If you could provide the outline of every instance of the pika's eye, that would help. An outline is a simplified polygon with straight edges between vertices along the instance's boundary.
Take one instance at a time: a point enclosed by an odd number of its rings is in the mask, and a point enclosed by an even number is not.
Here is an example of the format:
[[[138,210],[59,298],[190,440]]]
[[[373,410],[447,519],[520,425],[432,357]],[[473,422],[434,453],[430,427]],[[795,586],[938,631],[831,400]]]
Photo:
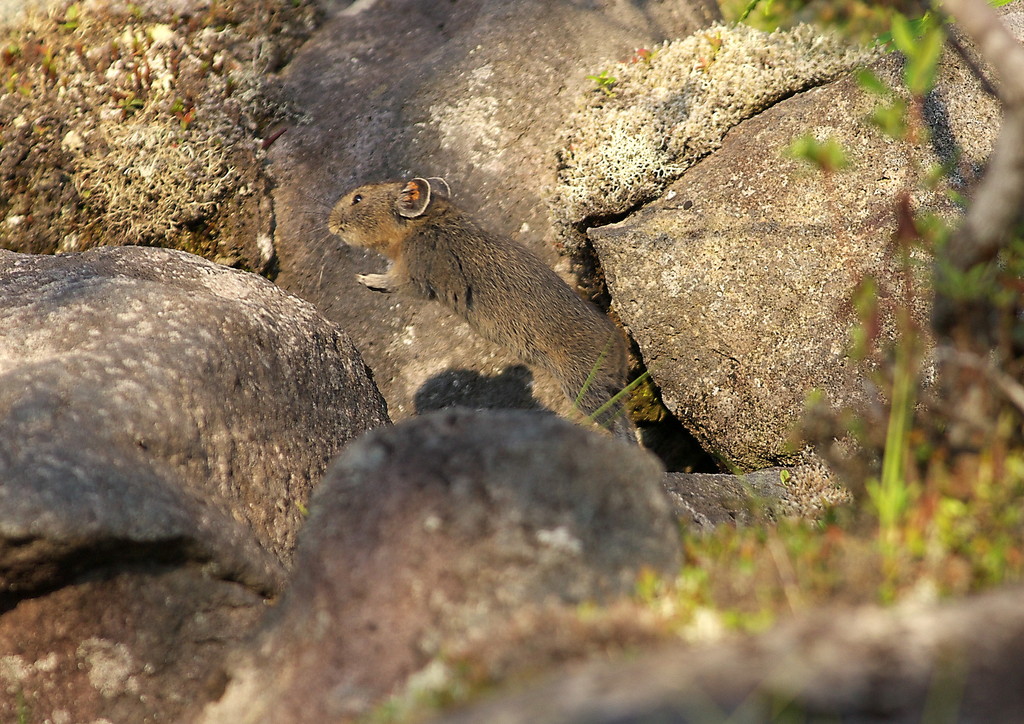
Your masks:
[[[352,205],[355,205],[359,203],[363,200],[363,198],[361,194],[357,194],[353,196],[352,201]]]

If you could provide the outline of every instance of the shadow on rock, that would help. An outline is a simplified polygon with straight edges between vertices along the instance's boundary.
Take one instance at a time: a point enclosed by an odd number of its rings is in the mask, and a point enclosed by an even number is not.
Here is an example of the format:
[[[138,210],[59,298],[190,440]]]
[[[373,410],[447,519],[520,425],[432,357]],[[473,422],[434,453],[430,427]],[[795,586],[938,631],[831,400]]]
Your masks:
[[[516,365],[507,368],[495,376],[488,376],[468,369],[450,370],[430,378],[417,391],[415,397],[415,408],[418,415],[436,410],[454,407],[464,407],[476,409],[513,409],[540,410],[545,409],[532,394],[533,375],[525,365]]]

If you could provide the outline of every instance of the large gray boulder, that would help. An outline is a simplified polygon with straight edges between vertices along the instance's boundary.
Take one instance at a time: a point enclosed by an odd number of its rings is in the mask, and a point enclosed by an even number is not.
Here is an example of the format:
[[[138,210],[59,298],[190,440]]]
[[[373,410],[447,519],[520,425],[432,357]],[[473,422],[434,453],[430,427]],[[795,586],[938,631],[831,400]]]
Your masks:
[[[540,412],[443,410],[370,433],[346,449],[316,493],[309,522],[303,530],[289,589],[252,648],[231,667],[225,696],[204,711],[202,722],[324,722],[355,716],[405,684],[431,661],[472,645],[517,646],[504,652],[509,659],[529,659],[530,633],[502,639],[512,623],[530,612],[552,607],[572,611],[583,602],[608,602],[632,593],[642,570],[674,576],[681,560],[678,530],[660,483],[662,468],[650,453]],[[520,661],[521,669],[541,662]]]
[[[801,448],[789,438],[813,390],[821,391],[836,409],[862,403],[866,367],[850,358],[850,329],[859,322],[851,302],[856,287],[868,277],[877,280],[881,300],[878,324],[883,339],[895,336],[893,309],[907,287],[893,239],[900,193],[908,193],[914,207],[953,217],[958,212],[942,191],[922,186],[922,170],[959,156],[961,179],[970,179],[984,163],[999,123],[998,107],[963,65],[948,57],[943,61],[939,83],[926,108],[932,143],[915,145],[886,138],[865,119],[878,101],[849,77],[789,98],[733,128],[716,152],[692,167],[657,200],[621,222],[587,232],[600,258],[617,313],[632,333],[668,407],[703,445],[745,471],[794,462]],[[828,177],[784,156],[783,150],[795,139],[810,131],[820,140],[833,137],[846,148],[853,166]],[[927,289],[912,275],[914,310],[921,325],[927,326]],[[877,71],[894,82],[901,71],[896,58],[879,63]],[[925,268],[920,254],[914,268]]]
[[[228,645],[240,638],[262,609],[264,598],[280,592],[308,496],[329,462],[349,439],[388,421],[383,401],[348,338],[307,304],[254,275],[227,269],[182,252],[127,246],[54,257],[0,251],[0,600],[5,613],[0,616],[0,717],[15,721],[22,706],[34,715],[83,721],[106,715],[113,721],[173,720],[184,704],[201,695],[206,675]]]
[[[433,304],[422,304],[370,292],[355,281],[355,274],[383,269],[383,260],[360,250],[346,249],[325,231],[329,206],[348,188],[365,182],[412,175],[447,177],[456,202],[475,215],[485,227],[514,236],[555,266],[554,232],[547,213],[547,187],[554,183],[558,130],[582,94],[595,85],[585,78],[641,47],[694,30],[717,17],[717,6],[705,0],[671,3],[636,0],[612,3],[536,0],[511,3],[500,0],[463,0],[457,3],[425,3],[414,0],[380,0],[374,3],[358,2],[329,18],[282,73],[286,98],[309,118],[307,124],[290,126],[268,152],[275,181],[276,245],[280,262],[279,285],[311,301],[350,333],[369,363],[396,419],[421,411],[415,398],[426,386],[434,399],[458,399],[478,407],[530,404],[530,379],[506,373],[518,361],[476,337],[467,326]],[[536,395],[547,405],[557,407],[563,398],[556,383],[540,378]],[[476,385],[472,401],[449,375],[478,374],[489,383]]]

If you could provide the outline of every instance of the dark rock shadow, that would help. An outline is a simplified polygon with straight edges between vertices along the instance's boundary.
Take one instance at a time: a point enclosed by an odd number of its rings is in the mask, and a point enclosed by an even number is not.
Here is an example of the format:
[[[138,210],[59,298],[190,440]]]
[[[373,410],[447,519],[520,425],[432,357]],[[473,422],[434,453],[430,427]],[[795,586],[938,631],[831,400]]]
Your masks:
[[[691,434],[679,420],[669,413],[664,419],[658,422],[638,425],[640,431],[642,444],[661,459],[668,473],[705,473],[710,474],[723,472],[721,468],[712,455],[704,450],[697,439]]]
[[[414,400],[416,414],[421,415],[430,411],[454,407],[463,407],[477,409],[507,409],[548,410],[532,395],[533,375],[525,365],[516,365],[505,368],[498,376],[488,376],[469,369],[448,370],[429,379],[417,390]]]

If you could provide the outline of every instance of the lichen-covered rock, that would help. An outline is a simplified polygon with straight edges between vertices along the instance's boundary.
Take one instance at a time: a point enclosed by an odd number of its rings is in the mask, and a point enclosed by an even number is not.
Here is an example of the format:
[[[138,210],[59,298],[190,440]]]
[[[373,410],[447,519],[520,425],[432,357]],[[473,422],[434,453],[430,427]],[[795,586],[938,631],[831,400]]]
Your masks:
[[[431,660],[473,643],[483,645],[523,612],[548,606],[573,607],[588,601],[606,602],[631,593],[642,569],[673,576],[679,564],[679,535],[660,484],[661,466],[650,453],[579,427],[548,413],[448,410],[432,413],[368,435],[346,449],[314,496],[311,518],[303,532],[289,590],[250,652],[231,670],[231,681],[222,700],[208,707],[201,722],[329,722],[358,714],[405,682]]]
[[[743,25],[717,25],[655,48],[607,71],[607,93],[592,95],[569,120],[564,134],[557,184],[549,206],[571,251],[578,251],[586,237],[573,231],[627,212],[651,200],[690,166],[720,147],[728,130],[788,95],[825,82],[871,59],[877,51],[860,47],[807,25],[768,34]]]
[[[255,618],[265,597],[280,591],[302,516],[301,508],[332,457],[352,438],[387,421],[384,403],[350,341],[310,306],[255,275],[230,270],[178,251],[120,246],[61,256],[24,255],[0,250],[0,603],[0,686],[0,718],[15,721],[24,707],[33,717],[85,721],[108,715],[112,721],[173,721],[183,705],[201,694],[204,676]]]
[[[958,212],[942,191],[922,185],[921,170],[951,159],[943,153],[960,148],[959,168],[968,180],[984,161],[998,126],[998,107],[963,67],[945,58],[938,87],[927,107],[933,141],[915,146],[885,137],[866,120],[877,100],[850,78],[791,97],[734,128],[718,151],[690,169],[661,198],[620,223],[588,231],[602,263],[617,312],[634,337],[670,411],[707,447],[745,471],[794,462],[800,450],[788,437],[803,413],[808,395],[818,389],[837,409],[863,402],[865,368],[848,357],[851,328],[859,322],[851,301],[855,288],[870,276],[877,281],[881,299],[879,329],[884,338],[894,336],[893,301],[903,296],[907,281],[893,243],[898,196],[906,190],[913,207],[953,216]],[[846,149],[852,167],[828,177],[784,156],[784,149],[808,131],[820,139],[833,137]],[[927,292],[910,274],[917,319],[926,327]],[[899,75],[898,61],[889,57],[876,70],[894,82]]]
[[[275,181],[276,244],[280,259],[279,285],[311,301],[352,335],[371,367],[396,419],[417,413],[417,395],[428,385],[434,402],[444,404],[442,384],[449,384],[448,405],[454,399],[466,400],[466,389],[453,386],[461,374],[477,373],[489,383],[474,386],[471,406],[508,407],[530,399],[521,377],[505,373],[519,361],[475,336],[466,325],[438,307],[371,292],[357,283],[354,274],[381,270],[384,260],[362,251],[345,248],[325,230],[329,207],[349,186],[411,175],[447,177],[457,202],[489,229],[515,237],[554,266],[553,229],[546,210],[547,189],[553,183],[558,131],[581,93],[594,86],[585,76],[640,47],[691,32],[719,16],[715,4],[706,0],[666,3],[639,2],[583,3],[566,0],[461,0],[457,3],[425,3],[413,0],[355,3],[328,20],[282,73],[287,101],[307,114],[310,123],[290,126],[268,152]],[[534,393],[544,404],[556,407],[562,397],[556,382],[538,376]]]

